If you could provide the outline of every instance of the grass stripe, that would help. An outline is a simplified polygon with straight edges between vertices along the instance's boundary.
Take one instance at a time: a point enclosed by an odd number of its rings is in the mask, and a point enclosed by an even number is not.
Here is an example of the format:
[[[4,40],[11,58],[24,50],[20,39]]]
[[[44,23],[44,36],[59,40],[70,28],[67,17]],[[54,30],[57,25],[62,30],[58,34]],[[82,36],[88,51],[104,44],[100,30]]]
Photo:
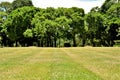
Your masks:
[[[119,74],[120,76],[120,48],[91,48],[93,47],[87,48],[88,47],[84,48],[37,48],[33,47],[35,48],[6,48],[0,49],[0,80],[118,80],[120,79]]]

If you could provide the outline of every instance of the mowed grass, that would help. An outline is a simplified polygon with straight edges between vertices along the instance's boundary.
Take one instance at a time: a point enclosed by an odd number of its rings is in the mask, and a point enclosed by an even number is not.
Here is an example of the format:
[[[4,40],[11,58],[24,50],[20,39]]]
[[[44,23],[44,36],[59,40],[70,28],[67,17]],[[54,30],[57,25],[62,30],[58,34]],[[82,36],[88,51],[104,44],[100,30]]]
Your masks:
[[[120,80],[120,48],[118,47],[110,48],[112,47],[106,48],[94,48],[90,47],[78,48],[40,48],[33,47],[29,48],[1,48],[0,51],[0,80]]]

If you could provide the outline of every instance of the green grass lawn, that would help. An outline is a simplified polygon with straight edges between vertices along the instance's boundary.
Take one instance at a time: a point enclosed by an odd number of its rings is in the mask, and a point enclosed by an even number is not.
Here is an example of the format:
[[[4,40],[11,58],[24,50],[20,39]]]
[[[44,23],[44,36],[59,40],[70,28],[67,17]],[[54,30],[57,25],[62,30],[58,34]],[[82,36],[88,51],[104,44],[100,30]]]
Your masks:
[[[32,47],[28,48],[1,48],[0,51],[0,80],[120,80],[120,48],[118,47],[110,48],[112,47],[106,48],[94,48],[90,47],[78,48],[41,48]]]

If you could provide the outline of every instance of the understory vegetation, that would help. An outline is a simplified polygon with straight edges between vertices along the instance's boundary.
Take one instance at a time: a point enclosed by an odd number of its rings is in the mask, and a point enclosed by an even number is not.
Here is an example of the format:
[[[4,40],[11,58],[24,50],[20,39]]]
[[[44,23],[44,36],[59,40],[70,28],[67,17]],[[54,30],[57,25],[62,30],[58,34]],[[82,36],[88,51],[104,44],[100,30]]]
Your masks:
[[[68,47],[72,46],[73,47],[90,45],[88,46],[109,46],[120,45],[120,5],[119,0],[106,0],[101,7],[96,7],[92,8],[90,12],[86,14],[85,13],[84,9],[76,7],[66,8],[61,7],[57,8],[49,7],[45,9],[41,8],[37,8],[33,5],[31,0],[15,0],[11,3],[7,2],[1,2],[0,5],[0,42],[1,46],[6,47],[7,46],[11,47],[16,46],[24,46],[22,47],[29,46],[49,47],[64,47],[62,46]]]

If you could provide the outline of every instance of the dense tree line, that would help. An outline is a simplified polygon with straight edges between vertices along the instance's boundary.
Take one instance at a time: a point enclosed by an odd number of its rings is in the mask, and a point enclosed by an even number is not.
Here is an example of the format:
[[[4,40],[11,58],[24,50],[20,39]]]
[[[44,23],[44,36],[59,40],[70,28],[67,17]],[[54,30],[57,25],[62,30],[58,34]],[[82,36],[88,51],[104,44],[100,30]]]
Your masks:
[[[97,7],[92,8],[90,12],[87,14],[85,14],[84,9],[75,7],[69,8],[65,8],[61,7],[56,9],[52,7],[49,7],[45,9],[41,8],[38,8],[34,7],[31,0],[15,0],[11,3],[7,2],[1,2],[0,5],[0,38],[1,46],[30,46],[49,47],[54,47],[71,46],[75,47],[78,46],[84,46],[88,45],[95,46],[112,46],[114,45],[116,40],[120,40],[120,5],[119,0],[118,1],[108,0],[105,1],[101,8]]]

